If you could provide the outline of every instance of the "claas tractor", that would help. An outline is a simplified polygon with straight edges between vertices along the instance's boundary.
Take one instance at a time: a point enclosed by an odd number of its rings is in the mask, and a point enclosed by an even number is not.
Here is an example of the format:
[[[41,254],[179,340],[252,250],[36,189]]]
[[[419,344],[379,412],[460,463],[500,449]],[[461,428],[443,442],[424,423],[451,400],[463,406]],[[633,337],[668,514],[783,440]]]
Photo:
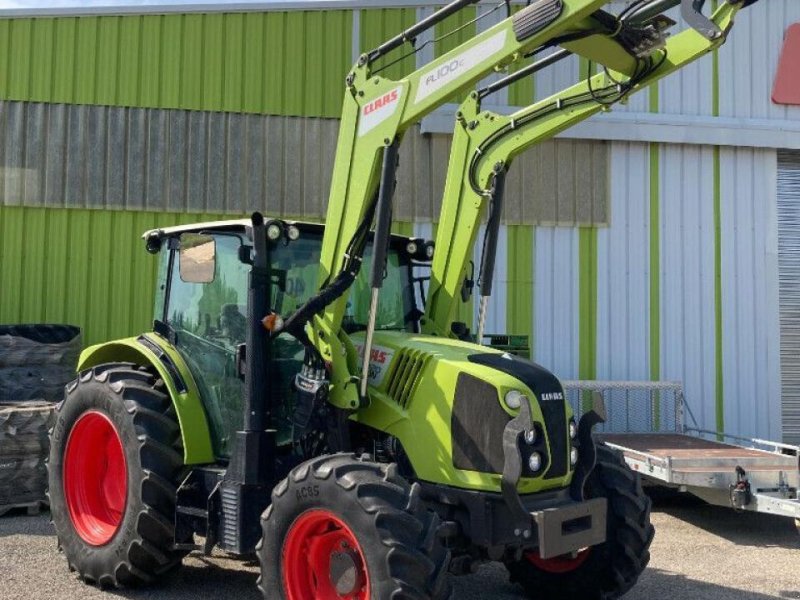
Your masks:
[[[646,566],[654,532],[641,482],[618,455],[593,439],[592,428],[605,419],[601,398],[589,399],[580,420],[573,414],[557,376],[537,364],[481,344],[492,275],[505,174],[516,154],[646,87],[724,44],[737,12],[753,0],[725,1],[708,17],[702,0],[640,0],[616,15],[603,10],[606,0],[537,0],[400,80],[389,80],[372,71],[379,59],[414,46],[437,24],[475,1],[457,0],[361,57],[346,77],[340,133],[324,226],[253,214],[249,219],[158,229],[144,233],[145,246],[159,264],[152,331],[85,349],[76,379],[67,386],[51,436],[49,491],[53,522],[68,566],[87,582],[106,587],[140,585],[156,581],[178,568],[186,553],[220,551],[260,561],[263,597],[290,600],[444,599],[449,595],[450,575],[470,573],[483,561],[501,561],[530,598],[616,598],[631,589]],[[459,111],[436,241],[390,234],[398,150],[406,129],[454,96],[466,97]],[[507,117],[480,110],[480,100],[491,92],[575,54],[602,66],[572,87]],[[465,275],[482,217],[489,213],[480,271],[481,311],[477,337],[454,318],[468,297]],[[512,66],[512,75],[476,92],[473,86],[490,74]],[[688,29],[668,38],[675,21],[665,13],[679,5]]]

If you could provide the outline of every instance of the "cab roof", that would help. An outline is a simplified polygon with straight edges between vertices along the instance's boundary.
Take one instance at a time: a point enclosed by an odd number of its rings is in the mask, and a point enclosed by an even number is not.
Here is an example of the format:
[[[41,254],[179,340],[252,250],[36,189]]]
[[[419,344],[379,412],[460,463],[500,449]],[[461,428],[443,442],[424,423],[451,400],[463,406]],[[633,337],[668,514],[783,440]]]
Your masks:
[[[206,231],[211,230],[248,231],[252,223],[250,219],[235,219],[203,222],[159,228],[151,229],[144,232],[141,238],[146,240],[152,236],[156,236],[161,238],[180,234],[186,232]],[[324,231],[324,225],[319,223],[314,223],[290,220],[283,220],[287,225],[295,225],[305,230],[316,230],[320,232]],[[392,239],[408,240],[415,239],[412,237],[391,233]]]
[[[151,235],[170,236],[187,232],[205,231],[210,230],[238,230],[245,231],[251,227],[251,219],[229,219],[231,220],[210,221],[152,229],[144,232],[141,238],[146,239]],[[287,220],[285,223],[299,225],[305,228],[313,228],[324,229],[321,224],[310,223]]]

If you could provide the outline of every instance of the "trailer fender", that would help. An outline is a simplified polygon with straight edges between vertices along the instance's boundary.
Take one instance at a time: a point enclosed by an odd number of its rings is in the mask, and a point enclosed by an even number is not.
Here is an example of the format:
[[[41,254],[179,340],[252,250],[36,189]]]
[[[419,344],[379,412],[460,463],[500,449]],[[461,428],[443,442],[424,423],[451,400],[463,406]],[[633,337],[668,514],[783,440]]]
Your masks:
[[[135,364],[154,368],[165,383],[174,406],[180,428],[184,452],[184,461],[185,465],[213,463],[214,459],[210,430],[198,389],[185,362],[177,351],[165,340],[154,334],[147,334],[134,338],[126,338],[88,347],[81,354],[78,365],[79,373],[98,365],[111,362],[130,362]]]

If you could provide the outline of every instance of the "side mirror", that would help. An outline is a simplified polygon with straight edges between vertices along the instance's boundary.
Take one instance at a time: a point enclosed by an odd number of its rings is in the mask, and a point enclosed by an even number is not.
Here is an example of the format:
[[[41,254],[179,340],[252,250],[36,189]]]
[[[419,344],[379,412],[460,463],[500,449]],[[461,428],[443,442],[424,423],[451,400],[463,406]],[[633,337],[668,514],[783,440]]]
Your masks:
[[[188,283],[210,283],[214,281],[216,266],[216,253],[215,240],[213,236],[195,233],[185,233],[180,235],[179,258],[179,268],[181,280]]]

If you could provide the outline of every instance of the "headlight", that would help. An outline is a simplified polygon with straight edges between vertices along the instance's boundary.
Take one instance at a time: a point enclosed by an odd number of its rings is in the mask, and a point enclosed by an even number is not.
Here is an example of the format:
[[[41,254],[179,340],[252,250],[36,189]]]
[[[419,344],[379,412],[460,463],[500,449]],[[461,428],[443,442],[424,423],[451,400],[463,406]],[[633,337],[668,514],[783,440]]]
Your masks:
[[[531,429],[531,430],[525,432],[525,440],[527,444],[532,445],[536,443],[537,437],[535,429]]]
[[[410,255],[414,255],[417,253],[418,249],[416,242],[408,242],[406,246],[406,252]]]
[[[434,254],[434,249],[435,247],[433,242],[428,242],[425,247],[425,255],[428,260],[432,259]]]
[[[577,427],[576,423],[574,419],[571,419],[569,423],[569,436],[571,440],[575,440],[577,436]]]
[[[274,241],[280,238],[282,231],[281,226],[276,223],[271,223],[267,228],[266,234],[269,240]]]
[[[506,393],[504,400],[507,407],[512,410],[518,410],[521,406],[523,397],[522,393],[517,390],[511,390]]]
[[[542,467],[542,456],[537,452],[535,452],[530,455],[528,462],[528,465],[531,471],[538,472]]]
[[[300,231],[297,226],[292,225],[287,228],[287,235],[290,241],[296,241],[300,236]]]
[[[573,447],[571,448],[570,457],[571,465],[576,465],[578,461],[579,456],[577,448]]]

